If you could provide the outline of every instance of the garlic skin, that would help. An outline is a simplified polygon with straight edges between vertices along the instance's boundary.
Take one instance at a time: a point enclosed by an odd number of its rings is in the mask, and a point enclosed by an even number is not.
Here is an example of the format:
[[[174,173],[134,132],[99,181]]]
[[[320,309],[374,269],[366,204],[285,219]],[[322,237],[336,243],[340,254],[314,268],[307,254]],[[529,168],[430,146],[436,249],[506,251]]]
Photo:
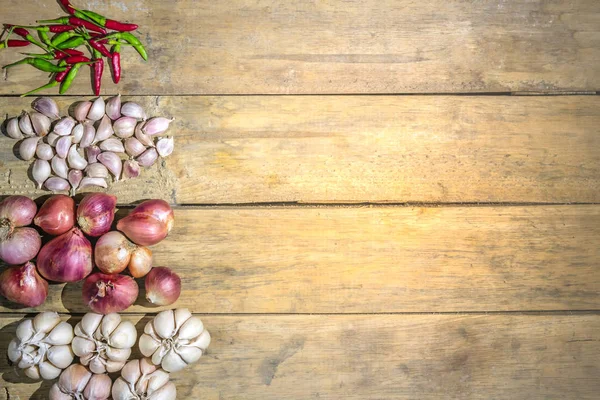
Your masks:
[[[68,367],[73,361],[74,356],[70,345],[73,338],[73,328],[66,322],[62,322],[57,312],[41,312],[33,320],[29,319],[25,320],[17,327],[16,336],[10,343],[8,347],[8,358],[20,368],[24,370],[25,375],[32,379],[56,379],[63,369]]]
[[[175,400],[177,395],[174,383],[170,382],[168,373],[152,364],[150,360],[144,358],[140,360],[130,360],[121,371],[121,376],[114,383],[112,389],[112,394],[113,400],[131,400],[135,399],[144,400]]]
[[[151,357],[152,364],[159,365],[167,372],[175,372],[184,368],[189,364],[197,362],[209,346],[211,338],[209,332],[205,330],[202,321],[190,313],[188,309],[163,310],[151,321],[147,323],[144,329],[144,334],[140,337],[139,346],[141,353],[147,357]]]
[[[49,393],[49,400],[69,400],[73,399],[80,400],[105,400],[109,398],[111,393],[112,382],[109,376],[105,374],[92,374],[87,368],[80,364],[73,364],[62,372],[58,382],[53,385]]]
[[[137,340],[137,333],[134,325],[129,321],[122,321],[118,313],[104,315],[91,312],[85,315],[75,328],[75,336],[72,342],[72,347],[74,354],[80,357],[80,362],[96,374],[117,372],[121,370],[131,354],[131,349]]]

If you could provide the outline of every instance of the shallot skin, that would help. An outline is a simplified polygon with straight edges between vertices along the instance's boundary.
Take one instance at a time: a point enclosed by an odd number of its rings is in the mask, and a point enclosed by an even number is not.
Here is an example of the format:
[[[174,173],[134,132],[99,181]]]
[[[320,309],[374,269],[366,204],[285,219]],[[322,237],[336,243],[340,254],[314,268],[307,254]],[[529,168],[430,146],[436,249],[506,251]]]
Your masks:
[[[109,231],[114,219],[115,209],[117,200],[116,196],[103,193],[93,193],[84,197],[77,208],[77,222],[83,231],[90,236],[95,237],[101,236]]]
[[[34,220],[35,225],[39,226],[44,232],[53,235],[60,235],[68,231],[74,226],[75,218],[75,202],[71,197],[64,195],[54,195],[44,202]]]
[[[36,307],[44,303],[48,294],[48,282],[41,277],[37,272],[34,264],[29,262],[24,265],[7,268],[0,274],[0,295],[6,298],[10,301],[29,307]]]
[[[113,274],[95,273],[86,278],[82,289],[83,301],[95,312],[101,314],[117,313],[123,311],[132,305],[137,298],[139,291],[138,286],[134,279],[128,276]]]
[[[51,281],[64,282],[75,282],[81,280],[90,274],[93,268],[92,259],[92,247],[89,241],[78,228],[72,228],[71,230],[53,239],[42,247],[37,258],[39,272],[42,276]]]

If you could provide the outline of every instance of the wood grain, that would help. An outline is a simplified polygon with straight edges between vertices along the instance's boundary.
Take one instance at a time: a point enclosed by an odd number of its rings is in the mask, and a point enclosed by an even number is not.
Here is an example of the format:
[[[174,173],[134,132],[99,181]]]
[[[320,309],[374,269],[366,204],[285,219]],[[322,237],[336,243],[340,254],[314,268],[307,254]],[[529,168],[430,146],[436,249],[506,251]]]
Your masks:
[[[140,94],[201,94],[382,93],[457,92],[598,90],[600,86],[600,3],[594,0],[563,1],[504,1],[492,0],[472,1],[356,0],[310,1],[297,0],[284,2],[238,0],[232,1],[182,0],[178,2],[154,0],[128,0],[105,2],[87,0],[77,2],[80,6],[120,20],[134,21],[140,25],[139,33],[148,50],[150,60],[144,63],[131,48],[123,50],[123,82],[115,87],[106,75],[103,88],[107,93]],[[21,6],[3,8],[3,21],[30,24],[36,19],[55,18],[62,14],[57,4],[43,0],[32,0]],[[0,86],[1,94],[19,94],[46,83],[44,74],[25,66],[10,70]],[[91,94],[88,71],[83,71],[70,93]],[[18,59],[17,52],[4,50],[0,55],[1,65]]]
[[[169,266],[182,276],[182,294],[176,305],[203,313],[305,313],[438,312],[518,310],[598,310],[600,306],[600,253],[597,245],[600,239],[600,206],[539,206],[535,207],[452,207],[430,208],[387,207],[375,208],[277,208],[177,209],[176,224],[170,236],[154,248],[155,264]],[[39,310],[88,312],[81,299],[81,284],[53,285],[48,300]],[[138,302],[127,312],[149,312],[142,293]],[[1,312],[13,307],[3,299]]]
[[[203,204],[277,202],[339,203],[370,202],[600,202],[600,137],[597,133],[600,122],[600,98],[596,96],[526,97],[452,96],[275,96],[193,97],[124,97],[142,103],[150,114],[176,117],[169,132],[176,137],[176,149],[172,156],[143,174],[135,183],[127,181],[115,184],[110,190],[124,204],[147,198],[163,198],[175,204]],[[42,195],[27,178],[27,164],[14,156],[15,141],[3,136],[0,140],[0,194]],[[30,100],[0,98],[0,110],[11,116],[28,107]],[[61,109],[66,110],[77,98],[60,98]]]
[[[597,378],[600,367],[600,319],[598,315],[415,315],[329,316],[239,316],[201,317],[213,338],[209,351],[197,364],[172,375],[178,389],[178,398],[209,399],[388,399],[548,399],[597,399],[600,382]],[[44,399],[52,382],[25,384],[12,368],[6,365],[6,348],[20,318],[6,317],[1,320],[0,351],[0,366],[5,387],[0,393],[0,399]],[[140,332],[146,322],[144,318],[137,325]]]

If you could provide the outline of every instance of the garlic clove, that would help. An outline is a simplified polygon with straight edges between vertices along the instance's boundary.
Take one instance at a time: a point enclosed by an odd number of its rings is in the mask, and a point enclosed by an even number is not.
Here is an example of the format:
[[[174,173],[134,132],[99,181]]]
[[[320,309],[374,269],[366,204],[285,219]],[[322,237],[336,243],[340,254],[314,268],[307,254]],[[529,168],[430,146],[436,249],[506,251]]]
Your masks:
[[[118,153],[124,153],[125,149],[120,139],[114,138],[108,138],[100,143],[100,149],[104,151],[108,151]]]
[[[93,178],[108,178],[109,174],[108,169],[102,164],[98,162],[91,164],[87,166],[85,170],[86,176]]]
[[[129,358],[132,352],[131,348],[124,348],[120,349],[109,346],[107,346],[105,350],[107,358],[113,361],[125,363]]]
[[[113,123],[113,127],[115,135],[121,138],[126,138],[130,137],[134,134],[137,123],[137,120],[134,118],[125,116],[120,118]]]
[[[108,339],[121,323],[121,318],[119,314],[115,313],[110,313],[105,315],[102,321],[100,328],[100,333],[102,337]]]
[[[189,343],[189,346],[193,346],[201,348],[204,352],[209,346],[211,341],[211,337],[209,332],[205,329],[200,336],[199,336],[193,341]]]
[[[85,334],[91,337],[100,325],[103,319],[103,315],[96,313],[90,312],[85,314],[79,324]]]
[[[119,156],[112,152],[104,152],[97,156],[98,161],[105,165],[115,178],[115,181],[118,181],[121,174],[122,169],[122,165],[121,160]]]
[[[54,125],[53,132],[61,136],[65,136],[70,135],[72,131],[76,124],[76,122],[73,118],[69,117],[64,117],[61,119]]]
[[[140,337],[139,343],[139,347],[141,352],[144,356],[148,357],[152,356],[155,352],[160,346],[160,342],[155,340],[150,336],[145,334]]]
[[[48,360],[55,366],[63,370],[73,363],[74,356],[70,345],[56,345],[58,346],[53,346],[48,349],[47,356]]]
[[[90,164],[98,162],[97,157],[102,152],[99,147],[95,145],[91,145],[85,149],[87,160]]]
[[[95,137],[94,142],[100,142],[105,140],[111,137],[115,133],[112,126],[112,122],[108,116],[104,115],[101,120],[97,128]]]
[[[148,375],[152,373],[158,369],[157,365],[152,364],[150,359],[148,358],[142,358],[139,362],[139,369],[143,375]]]
[[[169,127],[170,123],[174,121],[174,118],[170,119],[162,117],[154,117],[147,121],[147,122],[142,129],[144,133],[150,136],[159,135],[165,132]]]
[[[21,132],[24,136],[33,136],[34,134],[33,128],[29,114],[27,112],[23,111],[20,116],[19,119],[19,128]]]
[[[36,332],[41,332],[48,333],[56,326],[61,322],[59,315],[55,312],[42,312],[34,317],[33,322],[33,327]]]
[[[129,383],[133,385],[138,381],[142,374],[140,367],[140,360],[132,360],[125,365],[121,371],[121,375],[124,380]]]
[[[153,326],[157,334],[164,339],[167,339],[173,336],[175,328],[175,324],[174,315],[172,310],[166,310],[157,314],[153,322]]]
[[[82,171],[75,169],[73,169],[68,172],[68,181],[71,186],[73,192],[77,191],[76,190],[80,185],[83,179],[83,175]]]
[[[62,370],[53,365],[51,362],[47,361],[43,361],[38,367],[39,368],[40,376],[45,380],[51,380],[57,378],[60,374]]]
[[[40,372],[38,366],[32,366],[30,367],[25,369],[24,371],[25,375],[31,379],[35,380],[39,380],[43,377],[40,376]]]
[[[36,155],[39,159],[48,161],[49,160],[54,156],[54,152],[53,148],[49,145],[47,144],[42,142],[38,142],[38,144],[36,148]]]
[[[134,118],[140,120],[146,120],[147,116],[143,108],[139,104],[132,102],[127,102],[122,105],[121,110],[121,114],[125,116]]]
[[[95,343],[90,340],[77,336],[75,336],[71,344],[74,354],[79,357],[82,357],[95,351],[96,347]]]
[[[80,184],[80,188],[82,189],[88,187],[94,186],[98,187],[107,188],[108,186],[106,180],[102,178],[98,178],[84,177],[81,182]]]
[[[24,161],[30,161],[35,155],[39,139],[38,137],[31,137],[25,139],[20,143],[19,150],[19,154]]]
[[[52,345],[60,345],[69,344],[73,341],[74,334],[72,326],[66,322],[60,322],[58,325],[57,324],[43,341],[44,343]]]
[[[153,392],[149,399],[156,400],[175,400],[177,396],[176,387],[173,382],[168,382],[163,386],[154,391]]]
[[[66,160],[64,158],[60,158],[57,154],[52,158],[51,162],[51,166],[52,170],[55,174],[61,178],[66,179],[68,178],[68,168]]]
[[[162,157],[166,157],[173,153],[174,147],[174,139],[173,137],[169,137],[167,138],[162,138],[157,141],[156,147],[158,154]]]
[[[119,325],[111,334],[110,338],[108,342],[112,347],[121,348],[119,349],[127,348],[131,348],[135,344],[137,337],[137,333],[134,325],[129,321],[122,321]]]
[[[145,124],[145,122],[141,122],[137,124],[134,132],[135,136],[144,146],[149,147],[154,147],[154,143],[151,137],[147,135],[143,132],[143,128]]]
[[[75,106],[73,109],[73,116],[77,121],[82,122],[86,120],[87,119],[87,115],[92,105],[92,102],[88,101],[83,101],[75,104]]]
[[[19,340],[24,341],[22,342],[27,341],[34,335],[34,331],[33,322],[31,319],[27,319],[20,323],[16,330],[16,335]],[[13,361],[15,360],[10,360]]]
[[[69,149],[67,158],[69,167],[75,169],[79,170],[83,170],[88,164],[85,158],[81,156],[77,150],[77,145],[73,144]]]
[[[204,326],[202,322],[199,318],[195,317],[191,317],[182,325],[179,331],[178,336],[179,339],[187,340],[188,339],[193,339],[199,336],[204,330]]]
[[[49,133],[45,138],[46,143],[53,147],[55,147],[57,140],[62,137],[54,133]]]
[[[123,174],[122,178],[125,179],[135,178],[139,176],[141,172],[140,167],[138,162],[134,160],[125,160],[123,163]]]
[[[72,133],[72,142],[75,143],[80,143],[81,140],[83,136],[84,131],[84,127],[83,124],[79,123],[73,128]]]
[[[38,159],[33,163],[32,170],[32,175],[34,180],[37,184],[37,189],[41,189],[43,184],[49,177],[51,173],[51,169],[50,165],[47,160]]]
[[[152,166],[156,161],[158,157],[158,154],[155,148],[150,148],[146,150],[146,151],[136,158],[136,161],[142,166],[147,168]]]
[[[155,391],[159,389],[163,386],[169,382],[169,374],[163,370],[158,369],[150,374],[148,378],[148,384],[146,390],[150,394]]]
[[[187,365],[183,359],[173,350],[170,350],[164,357],[161,363],[161,367],[168,372],[176,372],[184,369]]]
[[[18,363],[17,366],[18,368],[23,369],[28,368],[32,366],[36,366],[37,363],[35,361],[32,355],[37,350],[32,346],[26,346],[23,350],[21,354],[21,358]]]
[[[136,394],[132,392],[130,385],[120,376],[113,384],[111,393],[113,400],[129,400],[139,398]]]
[[[145,146],[137,139],[133,137],[132,137],[125,139],[124,146],[126,152],[129,156],[134,157],[135,157],[141,154],[146,150],[146,146]]]
[[[17,340],[13,339],[9,344],[7,351],[7,354],[10,361],[14,363],[18,362],[18,361],[21,357],[21,352],[19,349],[19,345]]]
[[[63,372],[60,376],[58,383],[59,387],[65,392],[74,393],[81,393],[89,382],[92,376],[89,370],[83,366],[79,364],[73,364],[63,371]]]
[[[102,97],[98,97],[98,98],[94,100],[87,115],[87,119],[94,121],[100,120],[105,114],[105,103]]]
[[[194,316],[192,314],[187,308],[180,308],[174,310],[174,314],[176,331],[178,332],[179,330],[184,324],[184,323]],[[197,333],[199,333],[203,330],[201,330]]]
[[[203,354],[203,350],[201,348],[190,346],[182,346],[177,352],[186,364],[191,364],[196,362],[200,359]]]
[[[121,370],[123,367],[126,361],[120,361],[110,360],[110,359],[105,361],[105,368],[108,373],[113,373]]]
[[[39,97],[32,102],[31,107],[35,110],[49,118],[54,120],[59,118],[59,109],[56,103],[53,99],[46,97]]]
[[[48,117],[38,112],[34,112],[30,114],[31,121],[33,129],[37,136],[42,137],[47,135],[50,129],[51,122]]]
[[[164,357],[165,353],[164,349],[162,347],[160,348],[152,354],[151,360],[153,364],[157,365],[161,365],[162,361]]]
[[[67,393],[62,392],[57,383],[55,383],[51,388],[49,392],[49,400],[71,400],[74,398],[69,394],[65,394]]]
[[[69,182],[66,180],[62,178],[51,176],[44,183],[44,187],[49,190],[53,192],[68,191],[70,187]]]
[[[87,122],[83,124],[83,129],[84,129],[82,137],[79,143],[79,147],[83,149],[91,145],[94,141],[96,133],[95,129],[91,123]]]
[[[112,382],[108,375],[104,375],[95,374],[91,378],[87,384],[83,392],[83,398],[89,400],[104,400],[109,398],[111,394],[111,390]]]
[[[15,139],[21,139],[24,137],[19,127],[19,121],[17,117],[15,117],[8,120],[6,127],[7,134],[10,138]]]
[[[66,158],[70,148],[72,139],[70,136],[64,136],[59,138],[56,142],[56,147],[55,145],[57,155],[62,158]],[[39,149],[40,145],[39,147],[38,145],[38,151]]]
[[[121,117],[121,95],[119,94],[116,96],[109,98],[106,103],[106,107],[105,111],[107,116],[114,121]]]
[[[99,357],[93,357],[90,361],[88,367],[93,374],[102,374],[106,372],[107,372],[105,361]]]

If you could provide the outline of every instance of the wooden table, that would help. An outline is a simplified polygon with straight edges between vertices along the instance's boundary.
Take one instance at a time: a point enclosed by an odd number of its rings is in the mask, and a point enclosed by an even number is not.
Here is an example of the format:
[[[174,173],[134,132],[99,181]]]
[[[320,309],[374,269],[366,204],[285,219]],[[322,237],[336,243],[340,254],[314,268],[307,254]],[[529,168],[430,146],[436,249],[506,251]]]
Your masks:
[[[138,23],[151,60],[142,63],[130,48],[123,52],[124,75],[118,87],[105,78],[104,95],[119,93],[148,107],[151,113],[175,117],[176,153],[132,182],[117,182],[112,188],[122,208],[146,198],[164,198],[176,207],[176,226],[169,238],[154,248],[156,264],[173,267],[184,279],[183,293],[176,306],[187,307],[200,316],[214,337],[209,352],[198,364],[174,375],[180,399],[441,399],[598,399],[600,388],[600,97],[600,3],[595,0],[561,1],[454,0],[208,1],[126,0],[76,3],[104,14]],[[41,310],[58,310],[75,323],[87,310],[80,300],[81,284],[53,285],[47,303],[36,309],[19,309],[4,301],[0,307],[0,399],[44,399],[51,383],[25,383],[6,362],[6,346],[19,320]],[[3,136],[0,140],[0,193],[43,196],[26,177],[28,164],[14,158],[13,141]],[[11,97],[44,83],[44,76],[25,66],[13,69],[0,84],[0,111],[11,116],[28,107],[29,100]],[[60,16],[57,3],[34,0],[19,5],[3,0],[1,21],[15,23]],[[156,311],[140,302],[125,312],[140,328]],[[70,93],[91,98],[88,76],[77,81]],[[1,51],[2,65],[16,58],[15,51]],[[78,97],[56,98],[63,110]]]

